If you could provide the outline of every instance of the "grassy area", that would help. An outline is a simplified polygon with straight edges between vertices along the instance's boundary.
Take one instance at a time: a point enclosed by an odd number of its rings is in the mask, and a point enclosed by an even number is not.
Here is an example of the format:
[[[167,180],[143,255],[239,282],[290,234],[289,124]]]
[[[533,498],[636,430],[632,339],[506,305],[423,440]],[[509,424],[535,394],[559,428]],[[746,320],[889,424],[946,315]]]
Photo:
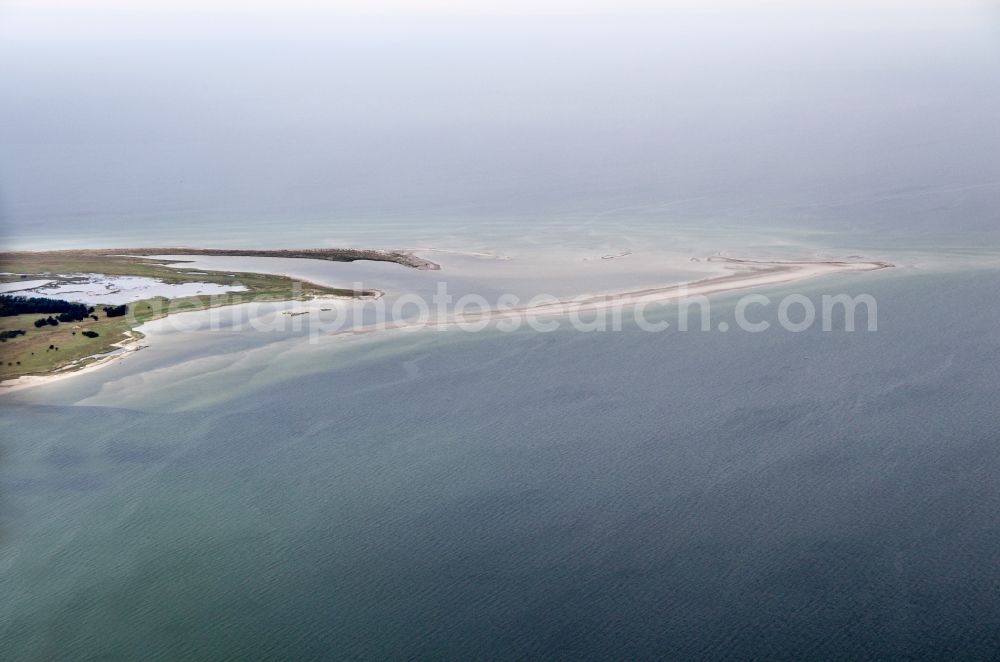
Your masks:
[[[148,258],[51,252],[47,253],[0,253],[0,271],[9,273],[2,280],[67,279],[73,275],[82,273],[118,276],[144,276],[170,283],[203,282],[246,287],[246,291],[210,296],[187,297],[169,300],[162,298],[137,301],[129,304],[129,313],[122,317],[107,318],[100,306],[96,306],[97,320],[90,319],[35,328],[35,320],[48,315],[34,314],[0,317],[0,331],[23,330],[26,334],[0,342],[0,381],[24,375],[48,374],[59,369],[84,365],[96,355],[115,350],[114,344],[130,339],[129,332],[143,323],[166,315],[168,311],[189,311],[256,301],[304,300],[319,296],[364,296],[372,293],[326,287],[283,276],[249,273],[195,271],[168,267],[164,261]],[[83,335],[86,330],[99,335],[93,338]]]
[[[252,290],[290,289],[292,282],[325,294],[353,295],[354,291],[318,286],[282,276],[250,273],[215,272],[171,267],[165,265],[179,263],[150,258],[95,254],[73,251],[62,252],[16,253],[0,253],[0,271],[13,273],[3,278],[8,281],[21,279],[50,278],[58,274],[95,273],[109,275],[147,276],[169,283],[200,282],[224,284],[240,284]]]
[[[45,315],[34,314],[0,318],[0,330],[22,329],[26,334],[0,343],[0,356],[4,364],[0,367],[0,378],[6,379],[26,374],[44,374],[74,361],[113,349],[112,344],[127,339],[125,332],[132,328],[132,322],[128,317],[89,319],[79,322],[63,323],[58,326],[46,326],[36,330],[33,324],[36,319]],[[92,339],[82,334],[87,330],[99,333],[98,337]],[[50,350],[50,345],[59,348]]]

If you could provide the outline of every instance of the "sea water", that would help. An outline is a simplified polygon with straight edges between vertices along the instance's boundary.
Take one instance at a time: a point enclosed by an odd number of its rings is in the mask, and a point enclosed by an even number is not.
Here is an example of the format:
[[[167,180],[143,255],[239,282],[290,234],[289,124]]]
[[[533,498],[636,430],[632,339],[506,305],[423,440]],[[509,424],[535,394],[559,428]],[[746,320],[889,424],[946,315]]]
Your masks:
[[[878,333],[672,333],[432,334],[338,350],[314,349],[310,371],[283,366],[280,355],[253,365],[183,376],[159,394],[139,377],[121,397],[92,396],[91,406],[49,404],[7,405],[4,418],[4,646],[13,656],[302,657],[745,656],[990,656],[997,646],[995,620],[997,472],[1000,468],[997,366],[1000,355],[997,309],[983,303],[1000,285],[996,272],[881,281],[870,288],[882,303]]]
[[[876,330],[723,331],[742,293],[713,296],[710,331],[679,331],[674,307],[653,313],[672,329],[654,334],[626,322],[620,332],[424,331],[312,338],[308,314],[298,328],[261,332],[224,313],[216,328],[152,323],[145,349],[96,371],[3,396],[0,424],[0,657],[10,659],[594,658],[992,658],[998,649],[1000,419],[997,198],[1000,181],[996,37],[987,11],[721,23],[718,16],[637,21],[333,21],[324,28],[241,18],[221,32],[202,21],[148,21],[117,14],[79,31],[70,20],[25,37],[45,20],[23,13],[0,58],[9,103],[1,104],[4,243],[21,248],[116,245],[358,246],[449,249],[494,257],[425,253],[443,265],[441,272],[410,272],[397,265],[267,262],[271,271],[426,295],[442,280],[465,292],[569,295],[658,285],[703,276],[701,259],[720,250],[740,258],[889,259],[897,268],[761,289],[768,297],[871,294],[878,302]],[[235,269],[247,260],[199,257],[197,267]],[[279,318],[303,303],[262,305],[257,314]]]

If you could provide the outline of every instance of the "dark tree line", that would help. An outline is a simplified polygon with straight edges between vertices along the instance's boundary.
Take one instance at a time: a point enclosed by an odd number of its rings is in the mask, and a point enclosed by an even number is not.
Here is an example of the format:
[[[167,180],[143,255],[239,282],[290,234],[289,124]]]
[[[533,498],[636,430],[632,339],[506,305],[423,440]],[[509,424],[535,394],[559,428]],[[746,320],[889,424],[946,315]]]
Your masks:
[[[46,298],[3,295],[0,299],[0,316],[4,317],[25,314],[39,314],[56,315],[57,321],[68,322],[81,321],[93,313],[94,309],[86,304]]]
[[[95,321],[99,319],[93,307],[85,304],[49,298],[0,295],[0,317],[12,316],[26,314],[47,314],[47,317],[35,320],[34,324],[37,329],[46,326],[56,326],[60,323],[79,322],[89,317]],[[119,317],[127,314],[129,307],[125,304],[111,306],[104,306],[103,309],[107,317]]]
[[[25,334],[25,330],[5,330],[0,332],[0,342],[6,342],[7,339],[16,337]]]

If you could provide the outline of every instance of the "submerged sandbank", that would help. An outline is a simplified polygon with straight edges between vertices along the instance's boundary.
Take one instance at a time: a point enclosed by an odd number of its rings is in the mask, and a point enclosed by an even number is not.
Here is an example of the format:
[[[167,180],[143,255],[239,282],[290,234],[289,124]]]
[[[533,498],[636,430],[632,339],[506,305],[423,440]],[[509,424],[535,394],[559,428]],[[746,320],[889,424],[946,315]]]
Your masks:
[[[837,273],[874,271],[894,267],[891,263],[880,261],[759,261],[718,256],[712,256],[706,261],[730,264],[739,271],[729,274],[659,287],[579,296],[568,300],[560,300],[510,308],[479,310],[418,321],[398,321],[385,324],[369,325],[335,333],[335,335],[369,333],[380,330],[422,328],[497,322],[520,319],[526,316],[560,316],[614,308],[666,302],[696,296],[705,296],[756,287],[791,283]]]

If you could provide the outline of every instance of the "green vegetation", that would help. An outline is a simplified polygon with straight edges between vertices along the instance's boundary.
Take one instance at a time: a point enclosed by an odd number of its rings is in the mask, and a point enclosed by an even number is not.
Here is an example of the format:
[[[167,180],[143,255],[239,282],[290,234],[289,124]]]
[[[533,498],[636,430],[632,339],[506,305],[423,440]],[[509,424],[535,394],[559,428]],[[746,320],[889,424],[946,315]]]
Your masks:
[[[70,321],[51,320],[34,312],[0,315],[0,381],[24,375],[48,374],[56,370],[83,366],[97,356],[115,349],[115,344],[142,336],[132,329],[142,324],[174,312],[191,311],[257,301],[305,300],[318,296],[365,296],[373,293],[326,287],[279,275],[193,271],[168,267],[166,260],[103,254],[96,251],[37,252],[0,253],[0,271],[9,272],[2,280],[73,280],[65,274],[99,274],[115,276],[144,276],[170,283],[203,282],[246,287],[246,291],[209,296],[195,296],[168,300],[161,297],[129,303],[127,313],[116,316],[97,310],[97,314],[78,315],[74,306]],[[54,306],[50,311],[54,313],[64,310]]]
[[[79,321],[93,312],[93,308],[84,304],[40,297],[28,297],[17,295],[0,295],[0,316],[9,316],[34,313],[47,314],[54,313],[58,315],[58,321],[64,322],[71,321]]]

